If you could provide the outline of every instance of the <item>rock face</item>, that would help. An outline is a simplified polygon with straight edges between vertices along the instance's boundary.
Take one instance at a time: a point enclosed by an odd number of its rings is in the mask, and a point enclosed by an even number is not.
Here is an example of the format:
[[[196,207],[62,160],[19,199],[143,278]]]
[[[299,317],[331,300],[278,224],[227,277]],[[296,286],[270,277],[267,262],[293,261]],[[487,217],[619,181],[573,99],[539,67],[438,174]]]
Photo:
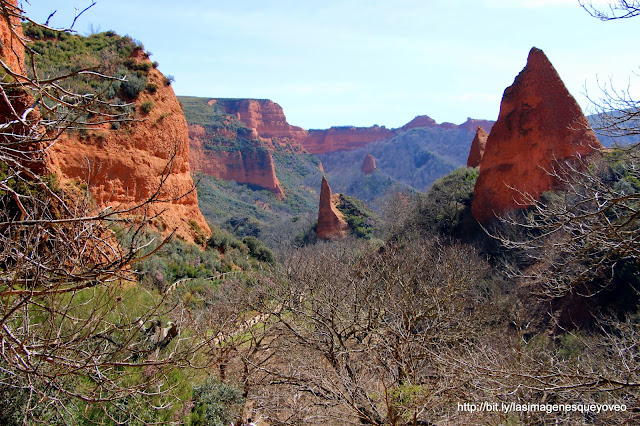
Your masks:
[[[265,138],[292,138],[294,139],[303,137],[306,131],[300,127],[292,126],[288,123],[283,111],[282,107],[278,104],[266,99],[211,99],[208,104],[221,106],[225,110],[227,114],[235,114],[248,127],[256,130],[260,137]]]
[[[362,172],[368,175],[369,175],[373,174],[376,169],[376,164],[375,159],[371,154],[367,154],[367,155],[364,160],[361,168]]]
[[[487,141],[488,135],[486,131],[480,126],[478,126],[476,132],[475,136],[472,142],[469,155],[467,162],[467,167],[479,167],[481,163],[484,153]]]
[[[272,155],[267,149],[234,150],[220,150],[210,151],[203,147],[203,140],[207,137],[205,128],[198,125],[189,125],[190,145],[190,163],[193,170],[225,180],[234,180],[239,183],[259,186],[268,190],[275,194],[276,198],[281,200],[285,198],[285,194],[276,175]]]
[[[504,91],[499,117],[489,135],[480,167],[480,174],[475,186],[472,207],[473,216],[480,222],[487,222],[506,211],[525,207],[531,203],[520,192],[536,198],[553,187],[558,182],[548,174],[559,163],[592,153],[602,147],[589,125],[579,106],[566,88],[555,69],[541,50],[534,48],[529,53],[527,64],[511,86]]]
[[[32,171],[40,175],[49,173],[46,153],[43,149],[43,145],[38,142],[26,142],[24,138],[16,138],[15,135],[32,135],[39,133],[39,113],[38,109],[33,109],[26,115],[26,120],[21,120],[27,109],[31,107],[33,99],[27,91],[21,88],[15,88],[11,90],[7,89],[8,97],[0,97],[0,123],[12,122],[19,118],[26,126],[22,124],[11,124],[2,137],[7,148],[13,144],[19,144],[19,149],[13,150],[5,150],[4,154],[11,157]],[[20,75],[26,75],[25,58],[25,49],[22,41],[23,35],[17,4],[17,0],[6,0],[4,4],[7,14],[0,16],[0,58],[13,73]],[[3,68],[0,72],[0,78],[6,78],[8,82],[16,80],[20,81],[20,77],[5,77],[5,72]],[[34,139],[30,136],[28,140]]]
[[[84,136],[77,133],[64,135],[54,146],[51,154],[53,163],[64,177],[86,182],[100,207],[112,206],[118,209],[131,208],[152,196],[157,190],[164,179],[159,195],[164,202],[150,205],[149,216],[161,213],[152,223],[160,231],[169,232],[177,227],[177,234],[188,241],[193,241],[198,232],[210,234],[209,228],[198,206],[198,201],[191,174],[189,162],[189,144],[187,124],[179,104],[171,87],[165,83],[164,75],[152,68],[149,72],[149,82],[158,86],[154,95],[146,91],[140,93],[136,102],[138,109],[144,101],[153,102],[153,107],[142,122],[124,124],[116,131],[107,126],[91,130]],[[148,57],[139,50],[132,55],[136,61],[148,61]]]
[[[318,238],[326,240],[340,239],[346,236],[348,229],[348,225],[344,219],[342,213],[335,207],[339,202],[340,194],[336,194],[332,195],[330,187],[325,177],[323,177],[320,195],[319,211],[316,231]]]
[[[22,37],[22,28],[19,17],[17,5],[17,0],[6,0],[4,2],[10,16],[0,16],[0,40],[2,44],[0,47],[0,56],[5,64],[14,72],[23,74],[25,71],[25,55],[24,46],[18,37]]]
[[[339,127],[334,127],[324,130],[309,130],[307,133],[299,142],[308,152],[318,154],[335,151],[356,149],[376,141],[392,137],[393,131],[383,126],[362,127],[344,126]]]

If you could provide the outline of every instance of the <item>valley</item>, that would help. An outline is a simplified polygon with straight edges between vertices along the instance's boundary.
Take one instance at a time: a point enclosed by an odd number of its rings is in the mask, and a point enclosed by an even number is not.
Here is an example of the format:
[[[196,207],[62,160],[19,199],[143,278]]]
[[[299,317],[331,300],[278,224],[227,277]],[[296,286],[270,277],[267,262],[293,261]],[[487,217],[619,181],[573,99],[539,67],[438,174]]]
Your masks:
[[[82,35],[32,22],[15,0],[0,0],[0,285],[0,425],[67,424],[302,425],[631,424],[639,420],[640,250],[638,245],[640,185],[635,107],[631,105],[586,116],[553,63],[555,58],[536,47],[521,53],[522,69],[503,90],[498,117],[469,118],[458,125],[418,115],[400,127],[339,125],[323,129],[305,129],[289,122],[278,100],[176,95],[173,77],[164,74],[141,42],[111,30]]]

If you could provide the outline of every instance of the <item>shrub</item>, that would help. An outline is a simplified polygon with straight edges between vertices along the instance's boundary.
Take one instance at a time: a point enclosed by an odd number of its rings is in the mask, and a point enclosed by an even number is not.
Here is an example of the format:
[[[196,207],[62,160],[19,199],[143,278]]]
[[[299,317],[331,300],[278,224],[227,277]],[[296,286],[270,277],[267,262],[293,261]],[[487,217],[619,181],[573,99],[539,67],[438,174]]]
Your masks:
[[[231,424],[241,415],[245,400],[240,389],[218,381],[211,376],[204,385],[193,387],[194,405],[190,418],[189,425],[193,426],[216,425],[226,425]]]
[[[147,78],[136,74],[128,74],[126,80],[121,83],[121,87],[123,92],[127,97],[132,98],[136,98],[142,90],[146,89],[147,82]]]
[[[146,89],[149,93],[154,94],[157,92],[157,88],[158,88],[156,84],[152,83],[149,83],[146,85]]]
[[[248,247],[250,256],[262,262],[273,264],[275,261],[275,257],[271,251],[271,250],[264,246],[262,242],[256,238],[252,236],[247,236],[243,239],[243,243]]]
[[[146,101],[142,103],[140,109],[146,114],[148,114],[152,109],[154,105],[155,104],[151,101]]]

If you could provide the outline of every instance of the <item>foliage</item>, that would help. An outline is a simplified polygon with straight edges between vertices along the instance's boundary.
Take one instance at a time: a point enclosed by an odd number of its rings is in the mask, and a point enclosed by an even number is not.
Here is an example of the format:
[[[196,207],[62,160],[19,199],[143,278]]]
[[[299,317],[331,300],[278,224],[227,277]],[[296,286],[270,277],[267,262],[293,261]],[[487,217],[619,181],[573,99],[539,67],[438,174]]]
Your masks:
[[[349,226],[350,231],[358,238],[370,239],[377,220],[377,215],[372,211],[361,201],[353,197],[342,194],[340,196],[340,201],[337,206],[338,210],[343,214],[345,220]]]
[[[264,246],[264,244],[256,238],[252,236],[247,236],[243,238],[243,243],[248,247],[250,256],[251,256],[262,262],[265,262],[271,264],[275,264],[275,258],[271,250]]]
[[[241,417],[245,400],[240,389],[218,381],[214,377],[209,377],[205,383],[199,386],[193,386],[194,407],[189,422],[189,426],[227,426],[236,420]]]
[[[280,248],[290,245],[302,226],[307,226],[307,216],[317,216],[318,193],[321,174],[317,166],[317,159],[310,155],[300,155],[277,146],[273,156],[276,173],[288,197],[281,201],[276,199],[270,191],[231,181],[226,181],[209,176],[201,175],[198,190],[199,204],[205,218],[211,222],[242,237],[251,235],[263,240],[270,248]],[[293,218],[306,218],[300,222]]]
[[[146,101],[142,103],[140,107],[142,112],[146,114],[147,114],[152,110],[154,105],[153,101]]]
[[[460,236],[466,218],[470,218],[471,210],[471,202],[474,188],[478,175],[478,169],[462,167],[435,181],[426,194],[407,194],[395,200],[395,205],[387,205],[386,214],[389,218],[389,231],[392,236],[398,237],[402,235],[415,233],[424,235],[435,234],[450,236]]]
[[[128,36],[122,37],[110,31],[84,36],[42,28],[27,22],[23,26],[25,34],[33,40],[28,46],[36,53],[34,57],[36,70],[40,79],[55,77],[71,73],[69,78],[64,79],[62,84],[66,89],[76,93],[95,94],[99,100],[111,104],[124,105],[138,97],[143,90],[148,89],[148,73],[152,66],[148,61],[137,62],[131,58],[132,53],[143,46]],[[112,114],[118,110],[105,104],[100,107],[102,112]],[[73,74],[79,71],[89,69],[100,74]],[[99,75],[113,76],[117,79],[105,79]],[[29,63],[27,68],[31,69]]]

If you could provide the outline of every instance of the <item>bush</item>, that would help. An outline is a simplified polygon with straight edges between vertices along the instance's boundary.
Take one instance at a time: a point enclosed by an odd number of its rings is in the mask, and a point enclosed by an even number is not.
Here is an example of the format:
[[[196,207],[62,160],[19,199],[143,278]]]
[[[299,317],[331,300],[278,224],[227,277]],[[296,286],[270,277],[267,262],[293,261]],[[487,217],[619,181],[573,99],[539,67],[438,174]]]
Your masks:
[[[151,101],[146,101],[142,103],[140,109],[146,114],[148,114],[152,109],[154,105],[155,104]]]
[[[174,76],[169,75],[164,77],[164,82],[166,86],[170,86],[175,80]]]
[[[149,93],[154,94],[157,92],[157,88],[158,88],[156,84],[152,83],[149,83],[146,85],[146,89]]]
[[[241,416],[245,400],[242,396],[242,391],[236,387],[220,382],[211,377],[201,386],[197,386],[193,388],[194,401],[194,405],[189,422],[189,426],[222,425],[226,425],[233,424],[234,421]]]
[[[262,242],[256,238],[252,236],[247,236],[243,239],[243,243],[249,248],[249,255],[254,258],[262,262],[273,264],[275,261],[275,257],[271,251],[271,250],[264,246]]]
[[[138,74],[130,74],[126,76],[127,79],[121,83],[121,88],[124,94],[128,97],[133,99],[137,97],[141,91],[145,90],[147,83],[147,78]]]
[[[461,167],[434,182],[427,194],[417,196],[412,211],[403,226],[404,232],[433,233],[439,233],[445,235],[455,235],[460,231],[465,217],[470,214],[471,202],[474,188],[478,175],[478,169]]]

